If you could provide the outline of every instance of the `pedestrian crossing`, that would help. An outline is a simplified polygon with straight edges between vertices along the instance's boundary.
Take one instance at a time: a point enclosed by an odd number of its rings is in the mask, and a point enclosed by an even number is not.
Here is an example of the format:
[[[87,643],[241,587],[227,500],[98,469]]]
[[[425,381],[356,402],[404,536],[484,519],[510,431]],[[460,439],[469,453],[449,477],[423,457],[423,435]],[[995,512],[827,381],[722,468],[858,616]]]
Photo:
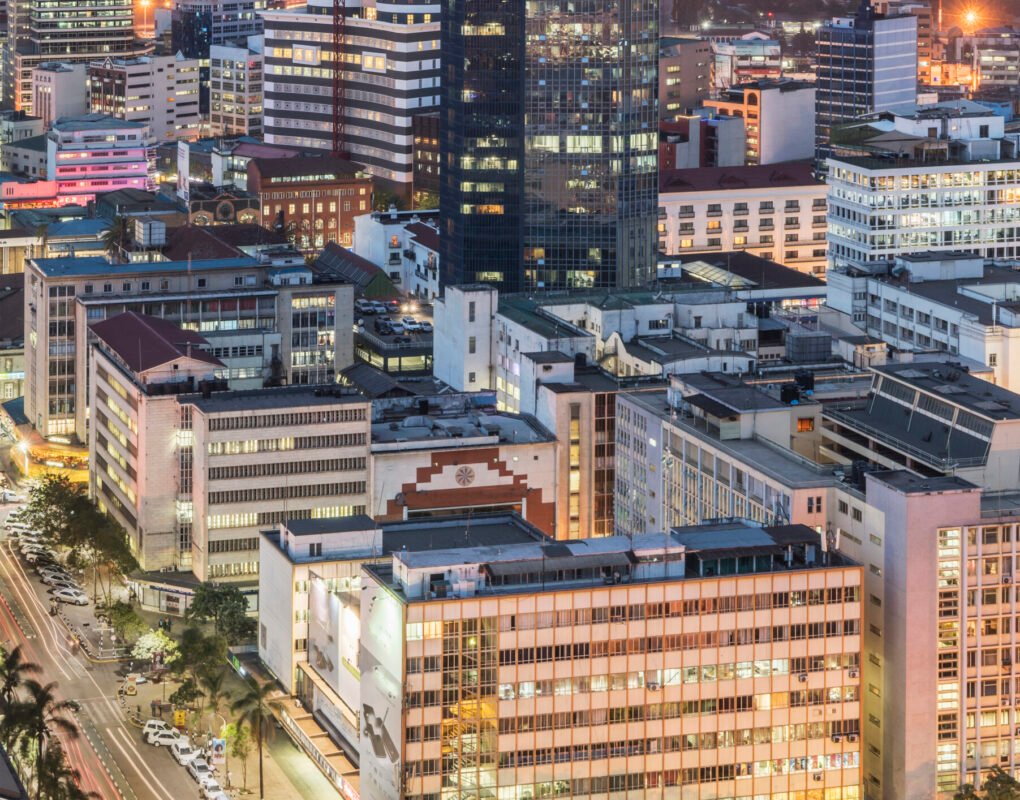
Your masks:
[[[83,714],[87,715],[97,727],[120,727],[126,724],[126,713],[117,705],[116,701],[112,701],[107,698],[91,698],[79,701]]]

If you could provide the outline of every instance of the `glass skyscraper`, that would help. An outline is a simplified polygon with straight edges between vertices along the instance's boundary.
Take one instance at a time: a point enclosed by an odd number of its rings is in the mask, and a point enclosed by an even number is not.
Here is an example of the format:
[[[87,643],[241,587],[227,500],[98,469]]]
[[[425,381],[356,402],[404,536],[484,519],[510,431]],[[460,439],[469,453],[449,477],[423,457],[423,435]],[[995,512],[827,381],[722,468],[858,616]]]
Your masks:
[[[445,247],[440,258],[445,282],[489,281],[506,289],[624,287],[643,285],[654,278],[657,247],[657,95],[658,5],[650,0],[525,0],[523,6],[486,0],[458,0],[443,9],[444,90],[450,102],[444,110],[442,197]],[[495,113],[482,116],[482,99],[499,87]],[[477,24],[491,35],[482,42]],[[486,235],[499,228],[500,236]]]
[[[440,266],[443,284],[493,283],[506,292],[522,289],[522,225],[524,142],[524,0],[457,0],[444,6],[441,25],[442,80],[444,92],[441,115],[441,209]]]
[[[853,18],[835,18],[818,29],[816,96],[816,155],[819,160],[826,156],[832,127],[863,115],[917,102],[917,17],[911,14],[885,16],[875,12],[867,0],[863,0]]]

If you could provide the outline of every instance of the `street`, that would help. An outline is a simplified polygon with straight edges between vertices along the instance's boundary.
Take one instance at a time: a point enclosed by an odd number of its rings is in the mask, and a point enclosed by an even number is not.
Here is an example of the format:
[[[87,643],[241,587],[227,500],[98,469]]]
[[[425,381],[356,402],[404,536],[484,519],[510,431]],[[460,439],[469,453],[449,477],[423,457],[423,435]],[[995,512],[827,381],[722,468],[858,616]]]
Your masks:
[[[124,679],[117,673],[122,665],[117,663],[90,663],[84,655],[70,645],[68,631],[63,622],[49,614],[49,599],[43,587],[10,549],[10,543],[5,536],[0,541],[0,630],[6,650],[22,643],[27,660],[37,663],[44,670],[37,678],[43,683],[57,681],[57,698],[76,700],[82,707],[77,719],[82,735],[76,740],[63,739],[70,764],[81,771],[84,788],[111,800],[122,797],[128,800],[176,800],[198,796],[198,788],[182,767],[175,763],[167,749],[150,747],[142,742],[139,729],[130,723],[117,698],[117,691]],[[83,619],[92,613],[90,606],[67,612]],[[0,511],[1,526],[13,507],[2,507]]]

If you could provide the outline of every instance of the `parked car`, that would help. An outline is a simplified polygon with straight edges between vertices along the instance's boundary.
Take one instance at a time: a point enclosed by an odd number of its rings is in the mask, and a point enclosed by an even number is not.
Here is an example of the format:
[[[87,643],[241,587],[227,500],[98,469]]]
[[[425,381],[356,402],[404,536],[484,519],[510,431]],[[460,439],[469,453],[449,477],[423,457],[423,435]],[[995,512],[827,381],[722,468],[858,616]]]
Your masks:
[[[74,579],[72,575],[58,565],[44,564],[35,564],[34,568],[41,579],[52,577],[60,578],[70,580]]]
[[[146,743],[158,747],[172,747],[182,735],[175,729],[171,729],[152,732],[145,737]]]
[[[388,334],[392,332],[391,324],[387,318],[376,318],[374,322],[375,331],[384,334]]]
[[[141,734],[143,739],[147,739],[149,735],[163,731],[175,730],[165,721],[159,719],[151,718],[144,723]]]
[[[434,328],[431,322],[425,321],[421,321],[419,324],[421,332],[428,333],[433,333]]]
[[[403,323],[399,321],[391,322],[391,333],[396,334],[403,334],[405,330]]]
[[[212,768],[204,758],[199,757],[191,760],[187,765],[187,770],[189,774],[196,782],[201,783],[206,778],[212,777]]]
[[[386,314],[388,310],[386,305],[379,301],[372,301],[372,306],[374,313],[379,314]]]
[[[3,489],[5,490],[0,490],[0,501],[6,503],[17,502],[19,503],[24,501],[24,498],[9,490]]]
[[[412,340],[411,337],[404,335],[399,335],[394,338],[393,343],[400,344],[411,343]]]
[[[354,308],[358,313],[366,315],[372,315],[377,313],[371,300],[359,299],[354,302]]]
[[[421,324],[415,320],[404,323],[405,330],[410,333],[411,332],[420,332],[422,328]]]
[[[213,800],[220,796],[227,796],[223,789],[215,778],[208,777],[200,781],[200,790],[202,797],[206,800]]]
[[[387,313],[392,314],[396,314],[400,313],[401,309],[401,304],[399,300],[395,299],[390,300],[386,301]]]
[[[171,748],[171,754],[176,761],[183,766],[187,766],[190,762],[198,757],[198,751],[192,747],[189,739],[182,736],[175,741]]]
[[[67,588],[82,591],[81,586],[69,576],[63,575],[49,575],[41,577],[41,582],[45,585],[57,588]]]
[[[81,590],[70,588],[60,588],[51,591],[52,597],[58,602],[81,606],[87,605],[89,601],[86,594]]]
[[[26,562],[31,565],[34,565],[40,563],[56,563],[55,555],[49,551],[36,550],[23,554]]]

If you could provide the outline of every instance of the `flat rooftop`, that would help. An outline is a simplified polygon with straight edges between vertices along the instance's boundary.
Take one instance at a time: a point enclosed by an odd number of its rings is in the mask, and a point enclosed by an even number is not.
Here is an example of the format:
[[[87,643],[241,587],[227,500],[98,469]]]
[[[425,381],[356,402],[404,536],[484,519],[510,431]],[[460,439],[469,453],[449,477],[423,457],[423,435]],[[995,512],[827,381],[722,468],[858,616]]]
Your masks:
[[[553,441],[554,437],[530,416],[505,413],[479,413],[453,415],[432,415],[410,414],[399,420],[372,422],[372,444],[417,442],[433,442],[455,447],[458,441],[478,439],[496,440],[504,444],[530,444]]]
[[[103,257],[98,256],[72,257],[33,259],[32,263],[48,278],[75,278],[182,273],[234,269],[253,268],[262,267],[256,259],[246,256],[207,260],[148,262],[113,264]]]
[[[926,494],[956,491],[968,491],[981,489],[976,484],[954,475],[927,477],[905,470],[887,470],[868,473],[869,478],[875,479],[906,494]]]
[[[721,439],[700,421],[675,415],[668,407],[666,390],[645,392],[630,392],[622,395],[630,402],[647,412],[655,415],[692,437],[703,441],[735,461],[742,462],[749,468],[770,476],[782,484],[794,488],[808,488],[829,486],[833,484],[832,466],[824,467],[812,464],[807,459],[775,446],[765,444],[755,439]]]
[[[949,362],[915,362],[884,365],[873,369],[880,375],[888,375],[915,387],[923,392],[941,397],[951,404],[960,406],[973,413],[996,421],[1020,419],[1020,395],[977,377]]]
[[[206,397],[201,394],[180,395],[178,403],[193,405],[204,413],[210,414],[281,409],[293,409],[311,406],[325,406],[343,404],[368,404],[368,400],[358,393],[342,389],[336,385],[332,384],[324,387],[302,386],[235,391],[215,392]]]

